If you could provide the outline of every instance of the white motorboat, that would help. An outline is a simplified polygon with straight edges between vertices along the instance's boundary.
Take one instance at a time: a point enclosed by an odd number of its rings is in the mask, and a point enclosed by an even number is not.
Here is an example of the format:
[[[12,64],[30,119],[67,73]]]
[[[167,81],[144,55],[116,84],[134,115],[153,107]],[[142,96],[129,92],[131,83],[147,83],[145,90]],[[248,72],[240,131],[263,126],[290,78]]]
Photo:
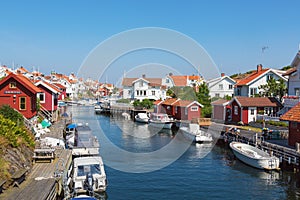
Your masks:
[[[211,143],[213,142],[213,138],[211,134],[208,133],[201,130],[198,124],[189,124],[189,127],[180,127],[180,130],[186,138],[194,142],[199,143]]]
[[[270,170],[279,169],[279,158],[275,157],[276,156],[271,156],[266,152],[253,146],[246,144],[238,142],[232,142],[231,141],[230,146],[233,151],[234,155],[240,160],[245,163],[251,166],[256,168]]]
[[[160,128],[171,129],[173,125],[174,121],[173,119],[169,118],[167,114],[161,113],[151,113],[149,121],[149,125],[153,126],[154,127]]]
[[[106,174],[104,169],[104,165],[101,157],[99,156],[89,156],[87,157],[82,157],[74,158],[73,163],[73,167],[71,170],[71,174],[70,187],[74,189],[73,190],[75,194],[89,193],[98,192],[103,192],[106,190],[107,184]]]
[[[79,123],[76,125],[74,138],[71,137],[67,142],[68,142],[70,148],[72,148],[72,154],[74,157],[79,156],[86,156],[99,155],[99,149],[100,147],[98,139],[93,135],[92,131],[88,125],[89,124],[83,124]],[[73,140],[74,142],[72,147],[72,144]]]
[[[135,117],[135,121],[137,122],[144,123],[148,123],[149,122],[149,118],[147,114],[148,113],[138,113]]]
[[[95,104],[94,110],[96,114],[100,114],[103,110],[101,106],[97,104],[96,106]]]

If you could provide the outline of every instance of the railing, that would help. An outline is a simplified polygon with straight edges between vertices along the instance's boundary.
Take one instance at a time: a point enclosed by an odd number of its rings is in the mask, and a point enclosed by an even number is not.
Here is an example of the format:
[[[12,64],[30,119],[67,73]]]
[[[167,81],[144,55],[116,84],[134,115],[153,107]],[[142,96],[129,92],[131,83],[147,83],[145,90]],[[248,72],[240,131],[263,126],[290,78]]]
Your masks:
[[[42,117],[46,118],[50,121],[52,122],[53,118],[52,117],[52,113],[47,110],[41,105],[40,106],[40,112],[38,113],[42,114]]]
[[[280,121],[280,117],[272,116],[258,114],[257,115],[256,119],[258,120],[273,121]]]

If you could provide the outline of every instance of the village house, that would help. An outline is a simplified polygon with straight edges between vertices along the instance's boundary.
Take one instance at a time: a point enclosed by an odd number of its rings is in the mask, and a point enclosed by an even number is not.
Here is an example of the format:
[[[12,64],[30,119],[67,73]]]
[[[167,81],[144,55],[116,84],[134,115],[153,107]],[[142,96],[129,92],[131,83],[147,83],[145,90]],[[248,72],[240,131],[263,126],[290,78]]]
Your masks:
[[[154,112],[159,113],[165,113],[174,118],[180,120],[188,120],[190,121],[194,119],[199,119],[201,116],[201,108],[204,106],[199,103],[200,102],[194,101],[190,101],[172,98],[169,98],[163,101],[161,100],[158,100],[153,103],[154,105]]]
[[[176,86],[177,87],[183,87],[187,86],[191,87],[196,88],[202,83],[203,83],[203,78],[197,75],[174,75],[171,73],[165,77],[162,81],[163,81],[163,85],[166,85],[168,89],[169,88]]]
[[[234,93],[234,85],[237,83],[233,79],[223,73],[221,73],[221,76],[217,78],[209,80],[206,82],[209,89],[209,93],[210,97],[223,98],[227,96],[228,96],[232,97]]]
[[[41,89],[36,86],[27,78],[20,74],[18,74],[10,73],[9,75],[4,78],[0,81],[0,105],[8,105],[13,108],[15,109],[28,119],[30,119],[36,116],[37,114],[37,102],[38,94],[43,92]]]
[[[233,98],[229,104],[231,107],[231,117],[229,117],[234,123],[243,122],[244,124],[248,124],[251,122],[255,122],[259,115],[260,116],[276,116],[277,112],[282,108],[282,105],[276,98],[272,97],[246,97],[238,96]]]
[[[284,120],[289,122],[289,127],[288,144],[291,146],[295,146],[296,143],[300,143],[300,103],[297,104],[297,105],[292,108],[282,116],[280,117],[282,118],[279,119]]]
[[[240,96],[253,97],[258,94],[262,94],[260,93],[264,91],[258,87],[261,87],[259,86],[266,85],[268,80],[272,77],[276,80],[282,79],[287,82],[287,78],[284,77],[282,72],[278,70],[270,69],[263,69],[263,65],[259,64],[256,71],[254,71],[246,77],[240,80],[237,80],[237,82],[234,89],[234,95],[236,96]]]
[[[60,92],[58,98],[58,100],[64,100],[67,96],[66,91],[66,87],[58,83],[53,83],[52,85],[57,88]]]
[[[287,87],[288,89],[288,95],[284,96],[283,99],[283,103],[284,107],[280,112],[279,114],[283,114],[285,113],[300,102],[300,52],[297,52],[297,53],[290,66],[292,67],[283,74],[283,76],[288,77]]]
[[[39,81],[35,83],[36,86],[42,90],[42,92],[38,94],[38,97],[41,109],[40,107],[40,109],[44,116],[46,118],[51,121],[57,121],[58,115],[58,98],[60,91],[53,85],[47,82],[43,81]]]
[[[141,101],[144,99],[156,100],[161,99],[163,100],[166,99],[166,86],[162,84],[162,79],[160,78],[148,78],[144,75],[143,74],[142,78],[123,78],[122,84],[123,88],[123,97],[124,99],[137,100]]]

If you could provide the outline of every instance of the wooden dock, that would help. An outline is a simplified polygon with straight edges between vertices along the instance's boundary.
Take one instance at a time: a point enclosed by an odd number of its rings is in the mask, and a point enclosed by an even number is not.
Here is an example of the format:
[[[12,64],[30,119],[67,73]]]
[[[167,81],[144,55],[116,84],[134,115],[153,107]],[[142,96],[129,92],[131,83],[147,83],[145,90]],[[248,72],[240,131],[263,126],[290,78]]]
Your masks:
[[[9,189],[0,195],[0,199],[13,200],[17,199],[20,200],[53,200],[58,198],[56,197],[60,197],[64,196],[63,185],[63,175],[68,168],[71,164],[72,160],[72,154],[70,150],[62,149],[56,149],[55,152],[56,156],[53,162],[43,163],[35,163],[31,171],[25,181],[18,186],[19,187],[14,187]]]

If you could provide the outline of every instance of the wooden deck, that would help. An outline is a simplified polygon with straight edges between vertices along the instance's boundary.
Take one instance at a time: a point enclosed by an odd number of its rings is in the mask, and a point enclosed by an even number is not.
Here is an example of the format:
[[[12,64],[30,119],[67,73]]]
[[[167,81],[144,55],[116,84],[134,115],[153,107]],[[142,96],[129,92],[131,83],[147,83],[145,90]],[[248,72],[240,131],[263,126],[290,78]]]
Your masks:
[[[22,200],[49,200],[56,199],[56,195],[60,195],[62,186],[61,184],[62,180],[62,175],[66,169],[68,169],[72,161],[72,154],[70,150],[61,149],[57,149],[55,152],[56,156],[55,160],[51,163],[35,163],[31,171],[25,181],[17,187],[11,188],[0,195],[0,199],[4,199],[11,200],[15,199]]]

